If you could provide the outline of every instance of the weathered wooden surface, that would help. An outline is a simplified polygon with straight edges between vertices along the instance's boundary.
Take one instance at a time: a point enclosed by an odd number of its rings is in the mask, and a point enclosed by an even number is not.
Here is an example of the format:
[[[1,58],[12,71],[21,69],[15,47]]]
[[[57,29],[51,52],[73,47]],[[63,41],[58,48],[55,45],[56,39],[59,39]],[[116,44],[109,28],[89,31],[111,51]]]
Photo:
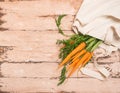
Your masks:
[[[28,79],[24,78],[1,78],[2,87],[1,90],[4,91],[25,91],[20,93],[25,93],[29,92],[36,93],[36,91],[45,91],[40,93],[42,93],[46,92],[51,93],[64,93],[68,92],[72,93],[70,92],[81,93],[119,93],[120,87],[119,85],[120,79],[110,79],[106,81],[102,82],[101,81],[90,78],[82,78],[76,79],[78,78],[72,78],[67,81],[66,84],[58,87],[56,85],[58,81],[58,79],[40,78],[35,78],[37,79],[31,78],[26,78]],[[112,85],[115,84],[115,86],[112,86],[112,89],[111,86]]]
[[[111,74],[108,80],[102,81],[86,76],[79,72],[77,78],[77,72],[61,86],[58,87],[57,85],[60,72],[56,70],[57,66],[60,61],[58,58],[59,48],[56,44],[57,39],[64,39],[67,38],[58,33],[57,28],[55,23],[55,19],[61,14],[66,14],[67,16],[63,18],[62,23],[62,28],[66,34],[73,34],[71,27],[75,16],[81,4],[81,0],[44,0],[17,1],[13,2],[0,2],[0,93],[4,92],[17,93],[26,93],[31,92],[29,93],[49,92],[53,92],[61,93],[65,92],[86,93],[120,93],[120,52],[117,51],[106,57],[101,56],[106,52],[101,49],[96,50],[96,56],[100,56],[97,60],[100,65],[104,66],[108,66],[112,69]],[[88,67],[92,69],[92,65],[88,63]]]

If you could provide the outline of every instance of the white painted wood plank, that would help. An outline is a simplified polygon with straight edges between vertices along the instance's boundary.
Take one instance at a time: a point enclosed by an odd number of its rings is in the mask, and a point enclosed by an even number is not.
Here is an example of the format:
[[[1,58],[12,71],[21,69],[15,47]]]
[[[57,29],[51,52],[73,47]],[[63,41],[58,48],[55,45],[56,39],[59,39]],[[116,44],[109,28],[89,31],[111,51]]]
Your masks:
[[[0,73],[2,77],[9,77],[9,78],[13,77],[11,78],[16,77],[14,78],[19,77],[20,79],[20,77],[24,78],[22,77],[27,78],[56,78],[57,76],[57,79],[60,75],[61,71],[62,68],[58,70],[57,71],[58,63],[48,63],[44,62],[42,63],[2,63],[0,67],[1,70],[0,71],[2,73]],[[84,75],[79,71],[78,73],[77,71],[70,77],[80,77],[78,78],[89,77],[85,75]]]
[[[48,30],[57,30],[57,25],[56,27],[55,19],[58,18],[54,16],[40,17],[38,16],[40,15],[36,16],[26,16],[23,14],[19,15],[15,13],[7,13],[3,16],[2,16],[1,20],[5,22],[0,26],[2,28],[9,29],[11,31],[18,31],[22,30],[27,31],[32,31],[32,30],[36,31],[40,31],[45,30],[43,31]],[[62,19],[61,26],[61,28],[64,30],[71,30],[73,22],[74,16],[69,15],[65,17]]]
[[[27,16],[40,15],[40,16],[51,15],[67,14],[75,15],[79,8],[81,4],[81,1],[83,0],[64,0],[66,1],[62,0],[41,0],[39,1],[27,1],[11,2],[0,2],[0,7],[3,9],[4,13],[11,12],[18,13],[16,14],[21,15],[23,14]]]
[[[6,63],[2,63],[0,67],[1,70],[0,71],[2,73],[0,73],[2,77],[26,77],[24,78],[31,77],[37,78],[44,77],[52,78],[55,77],[59,77],[61,72],[61,69],[57,70],[58,64],[59,63],[51,63],[47,62],[49,63],[44,62],[40,63],[31,63],[33,62],[27,63],[10,63],[4,62]],[[111,73],[110,77],[119,78],[120,78],[120,62],[115,62],[117,63],[108,64],[110,65],[106,67],[109,67],[111,70],[110,74]],[[91,78],[91,77],[84,75],[79,71],[80,72],[76,71],[71,77],[77,77],[84,78],[88,77]],[[94,65],[89,63],[86,67],[90,69],[91,70],[96,71],[94,66],[92,66]],[[102,66],[106,66],[106,64],[102,64],[104,65],[99,65]]]
[[[5,77],[37,77],[35,78],[42,77],[50,77],[48,78],[54,77],[58,77],[60,75],[60,71],[57,70],[58,64],[56,63],[46,63],[42,62],[44,63],[23,63],[21,64],[17,63],[19,64],[13,63],[5,63],[1,64],[1,71],[0,71],[2,76]]]
[[[45,47],[43,46],[37,46],[39,47],[35,46],[33,46],[29,47],[31,46],[25,47],[16,47],[12,49],[14,50],[9,50],[3,54],[1,56],[1,63],[2,61],[15,62],[37,62],[46,61],[50,62],[52,61],[54,62],[58,60],[59,47],[51,45],[49,45]]]
[[[35,32],[33,31],[29,31],[29,33],[24,31],[20,32],[22,31],[6,31],[4,32],[0,32],[0,38],[1,46],[16,46],[12,48],[14,49],[13,50],[9,50],[0,57],[4,60],[1,61],[7,61],[11,62],[13,61],[18,62],[22,62],[22,61],[24,62],[33,61],[37,62],[42,61],[57,61],[58,59],[59,48],[61,48],[56,45],[56,44],[57,39],[61,39],[65,38],[63,39],[67,38],[63,36],[56,31],[46,31],[48,32],[43,31],[39,32],[40,31]],[[66,34],[72,34],[72,32],[71,31],[67,31]]]
[[[36,78],[37,79],[31,78],[0,78],[1,91],[12,92],[18,92],[22,93],[29,92],[62,92],[60,91],[69,92],[90,93],[119,93],[120,91],[120,79],[110,79],[105,81],[101,81],[94,79],[82,78],[82,79],[80,78],[76,79],[78,78],[73,78],[69,79],[66,83],[58,87],[57,85],[58,81],[57,79],[41,78],[42,79]]]
[[[3,31],[5,32],[0,32],[0,40],[1,44],[0,45],[3,46],[20,46],[18,47],[23,46],[28,46],[26,47],[31,46],[38,46],[36,47],[40,46],[42,49],[43,45],[45,47],[47,47],[46,44],[50,44],[51,45],[56,43],[57,39],[61,39],[66,37],[58,33],[58,31],[40,31],[42,32],[38,31],[28,31],[30,32],[22,31]],[[69,35],[74,33],[71,31],[64,31],[65,33]]]

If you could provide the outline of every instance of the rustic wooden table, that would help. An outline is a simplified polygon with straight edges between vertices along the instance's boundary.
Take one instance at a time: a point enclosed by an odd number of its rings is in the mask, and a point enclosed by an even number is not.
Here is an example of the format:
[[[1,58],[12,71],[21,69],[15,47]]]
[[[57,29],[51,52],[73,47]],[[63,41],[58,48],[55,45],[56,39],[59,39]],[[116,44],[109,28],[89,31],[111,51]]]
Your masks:
[[[102,57],[98,59],[98,63],[102,65],[108,65],[112,68],[112,72],[108,80],[102,81],[80,74],[77,79],[77,76],[75,72],[75,76],[74,74],[72,78],[68,79],[64,84],[58,87],[57,85],[58,81],[58,77],[60,74],[60,72],[56,70],[59,61],[58,58],[59,48],[56,44],[57,39],[61,39],[65,38],[65,37],[58,33],[58,31],[55,22],[55,18],[61,14],[66,14],[67,16],[63,18],[62,23],[62,28],[66,34],[73,34],[71,27],[72,24],[75,16],[80,6],[81,2],[81,0],[33,0],[27,1],[23,0],[19,1],[15,0],[15,2],[0,2],[0,62],[0,93],[29,93],[27,92],[34,93],[53,92],[62,93],[66,92],[81,93],[120,93],[120,53],[119,51],[113,52],[110,56],[106,57]],[[102,51],[103,50],[99,50],[98,53]]]

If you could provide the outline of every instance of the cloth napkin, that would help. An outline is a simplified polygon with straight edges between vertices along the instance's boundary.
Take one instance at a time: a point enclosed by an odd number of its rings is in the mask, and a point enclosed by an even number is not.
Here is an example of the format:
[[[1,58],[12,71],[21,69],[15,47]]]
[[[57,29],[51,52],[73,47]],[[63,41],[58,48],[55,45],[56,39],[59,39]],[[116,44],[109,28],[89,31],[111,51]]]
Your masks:
[[[113,51],[120,49],[120,0],[83,0],[83,2],[76,16],[72,27],[75,33],[80,33],[89,35],[95,37],[104,41],[104,43],[99,46],[103,48],[104,48],[106,52],[108,55]],[[96,75],[96,74],[95,70],[93,73],[92,71],[85,68],[81,68],[83,69],[81,71],[85,74],[89,75],[89,77],[92,73],[92,77],[95,77],[99,79],[102,78],[103,80],[102,75],[100,78],[100,75]],[[109,72],[104,68],[103,67],[99,67],[97,63],[95,63],[95,67],[97,68],[100,73],[96,73],[98,74],[102,74],[101,73],[107,77],[109,76]]]

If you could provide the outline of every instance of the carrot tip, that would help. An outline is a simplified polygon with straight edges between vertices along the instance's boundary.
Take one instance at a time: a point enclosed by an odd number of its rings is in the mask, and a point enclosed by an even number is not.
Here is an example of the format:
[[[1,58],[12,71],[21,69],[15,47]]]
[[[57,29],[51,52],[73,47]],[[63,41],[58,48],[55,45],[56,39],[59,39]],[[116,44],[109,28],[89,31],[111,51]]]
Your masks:
[[[73,73],[69,73],[67,77],[69,78],[72,74]]]

